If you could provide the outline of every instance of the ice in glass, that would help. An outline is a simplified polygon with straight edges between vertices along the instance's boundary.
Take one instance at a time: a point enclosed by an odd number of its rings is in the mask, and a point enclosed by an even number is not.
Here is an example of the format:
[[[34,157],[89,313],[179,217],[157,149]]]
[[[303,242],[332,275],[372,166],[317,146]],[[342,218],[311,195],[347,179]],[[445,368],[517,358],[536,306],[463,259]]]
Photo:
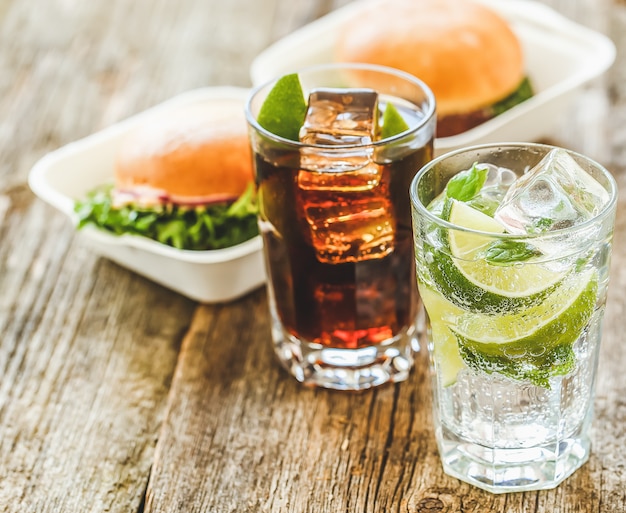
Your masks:
[[[417,170],[432,158],[434,130],[434,103],[430,91],[417,79],[393,70],[357,65],[329,65],[298,72],[306,105],[296,141],[283,138],[262,125],[261,105],[274,85],[270,84],[254,92],[248,108],[259,198],[259,221],[269,278],[268,286],[275,350],[282,364],[301,382],[322,387],[357,390],[407,378],[417,346],[415,328],[417,297],[408,188]],[[393,116],[387,111],[393,103]]]
[[[588,431],[592,416],[595,378],[608,280],[608,271],[616,201],[616,185],[610,174],[595,162],[563,149],[533,144],[506,144],[469,148],[441,156],[423,168],[411,185],[419,289],[429,319],[427,337],[432,357],[436,435],[445,472],[494,493],[553,488],[588,460],[590,445]]]

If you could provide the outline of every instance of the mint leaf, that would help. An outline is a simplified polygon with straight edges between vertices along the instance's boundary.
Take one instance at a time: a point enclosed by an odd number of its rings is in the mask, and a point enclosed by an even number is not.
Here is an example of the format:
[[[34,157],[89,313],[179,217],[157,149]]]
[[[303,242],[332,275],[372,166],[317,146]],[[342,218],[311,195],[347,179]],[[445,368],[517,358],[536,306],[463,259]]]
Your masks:
[[[487,178],[488,172],[488,168],[478,168],[475,162],[471,169],[459,173],[450,180],[446,186],[446,196],[460,201],[467,202],[476,196],[483,186]]]
[[[553,219],[543,217],[534,222],[533,226],[527,228],[529,233],[542,233],[550,230],[555,222]]]
[[[517,241],[509,240],[498,240],[491,243],[485,251],[481,255],[488,263],[498,265],[504,265],[524,261],[541,254],[536,248],[529,244]]]

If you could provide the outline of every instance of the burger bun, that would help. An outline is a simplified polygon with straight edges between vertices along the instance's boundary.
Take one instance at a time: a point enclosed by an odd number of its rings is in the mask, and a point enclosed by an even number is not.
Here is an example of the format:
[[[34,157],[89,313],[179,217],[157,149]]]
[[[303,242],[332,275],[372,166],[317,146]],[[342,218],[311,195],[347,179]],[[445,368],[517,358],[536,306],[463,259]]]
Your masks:
[[[342,62],[362,62],[388,66],[405,71],[421,79],[430,87],[436,98],[438,116],[444,116],[472,112],[490,105],[506,97],[518,87],[525,75],[522,48],[507,21],[485,6],[470,0],[385,0],[373,3],[343,27],[337,40],[335,60]]]
[[[251,154],[247,134],[247,127],[241,101],[225,100],[219,104],[214,102],[198,104],[163,113],[140,126],[125,138],[119,150],[115,170],[115,186],[117,190],[164,196],[174,203],[207,203],[233,200],[240,196],[254,179]]]

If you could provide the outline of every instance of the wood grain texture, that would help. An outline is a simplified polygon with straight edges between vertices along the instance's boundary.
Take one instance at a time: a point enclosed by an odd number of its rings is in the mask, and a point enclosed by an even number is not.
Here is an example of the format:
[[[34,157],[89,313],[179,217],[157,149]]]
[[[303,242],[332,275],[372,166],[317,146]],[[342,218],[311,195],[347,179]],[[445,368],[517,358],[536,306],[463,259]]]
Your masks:
[[[22,1],[1,3],[0,102],[0,432],[0,511],[134,511],[139,507],[144,492],[169,387],[182,337],[196,305],[94,255],[75,234],[67,219],[35,198],[26,185],[27,172],[37,159],[47,151],[88,134],[124,116],[186,88],[187,84],[151,82],[163,56],[156,58],[139,85],[133,79],[132,38],[118,34],[116,25],[136,35],[138,52],[151,36],[138,30],[153,3],[138,4],[134,16],[127,12],[128,2],[77,4],[65,2]]]
[[[66,218],[33,197],[25,181],[31,166],[47,152],[187,90],[208,85],[249,85],[248,67],[256,54],[271,42],[350,0],[221,0],[91,0],[0,0],[0,365],[0,512],[79,512],[335,512],[340,511],[422,513],[626,512],[626,378],[626,354],[622,350],[626,312],[626,198],[620,199],[593,430],[593,452],[589,463],[554,491],[493,496],[442,474],[433,434],[426,354],[422,354],[409,381],[361,394],[348,394],[303,388],[278,367],[271,348],[266,294],[262,289],[228,305],[201,306],[94,255]],[[618,47],[618,61],[606,76],[591,83],[577,100],[557,136],[557,142],[597,158],[614,173],[622,190],[626,190],[626,6],[622,0],[545,0],[563,14],[611,35]]]
[[[598,418],[594,426],[594,451],[590,462],[556,490],[495,496],[443,475],[432,430],[428,376],[424,354],[409,381],[363,394],[346,394],[302,388],[276,366],[271,353],[268,319],[256,315],[267,307],[265,297],[260,293],[249,337],[237,337],[237,360],[229,348],[233,341],[226,317],[216,323],[214,310],[199,310],[184,345],[170,395],[167,422],[160,436],[144,511],[303,512],[335,511],[452,512],[603,512],[626,511],[623,464],[626,454],[620,443],[624,434],[624,381],[619,369],[624,367],[624,358],[615,353],[622,335],[619,320],[624,308],[622,267],[625,206],[620,200],[612,287],[620,292],[612,296],[608,310],[598,389]],[[613,169],[621,184],[626,170],[623,159],[613,160],[606,122],[610,110],[605,88],[610,76],[591,83],[575,103],[555,142],[595,156]],[[589,25],[599,29],[606,27],[606,14],[595,5],[570,2],[559,7],[570,17],[589,20]],[[199,398],[197,390],[207,391]]]

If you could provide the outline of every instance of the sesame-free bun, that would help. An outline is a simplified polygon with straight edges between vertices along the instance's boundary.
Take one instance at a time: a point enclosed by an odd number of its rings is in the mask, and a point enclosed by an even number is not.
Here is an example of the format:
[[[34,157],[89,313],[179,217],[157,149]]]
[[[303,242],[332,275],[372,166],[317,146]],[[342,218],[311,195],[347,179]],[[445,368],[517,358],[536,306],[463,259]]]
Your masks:
[[[388,66],[405,71],[423,80],[432,90],[436,98],[438,117],[453,116],[477,111],[504,98],[516,90],[525,74],[521,45],[507,22],[489,8],[469,0],[382,0],[371,4],[341,29],[337,42],[335,60],[342,62],[363,62]]]
[[[253,177],[251,153],[247,137],[247,127],[241,102],[225,100],[219,102],[196,104],[164,113],[137,128],[125,138],[119,150],[115,172],[115,188],[125,191],[145,191],[162,194],[175,202],[211,202],[223,200],[232,200],[242,194]]]

